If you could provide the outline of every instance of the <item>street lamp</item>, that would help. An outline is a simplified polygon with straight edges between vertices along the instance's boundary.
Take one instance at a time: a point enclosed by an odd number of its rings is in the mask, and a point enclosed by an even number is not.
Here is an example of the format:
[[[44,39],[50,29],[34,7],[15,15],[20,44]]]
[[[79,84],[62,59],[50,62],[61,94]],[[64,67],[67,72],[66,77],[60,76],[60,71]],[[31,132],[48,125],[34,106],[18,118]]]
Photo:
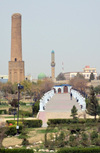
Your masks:
[[[18,84],[18,106],[17,119],[17,124],[16,128],[17,130],[17,134],[19,134],[19,124],[18,126],[19,118],[19,106],[20,94],[20,90],[24,88],[25,87],[20,84]]]

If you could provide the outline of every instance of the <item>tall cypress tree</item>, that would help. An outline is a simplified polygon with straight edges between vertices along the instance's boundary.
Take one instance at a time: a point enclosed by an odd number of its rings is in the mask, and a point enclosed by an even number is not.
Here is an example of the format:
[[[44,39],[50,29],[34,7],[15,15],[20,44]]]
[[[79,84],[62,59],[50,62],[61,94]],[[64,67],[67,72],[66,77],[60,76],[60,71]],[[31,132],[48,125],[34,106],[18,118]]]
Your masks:
[[[92,86],[90,90],[90,95],[87,107],[87,112],[89,115],[94,116],[94,117],[96,121],[96,117],[98,114],[98,110],[99,104],[97,99],[95,93],[93,86]]]
[[[95,78],[93,72],[91,72],[89,81],[96,79]]]
[[[76,115],[78,115],[77,112],[78,111],[75,105],[74,105],[72,109],[71,110],[71,115],[69,115],[73,117],[73,119],[77,119]]]

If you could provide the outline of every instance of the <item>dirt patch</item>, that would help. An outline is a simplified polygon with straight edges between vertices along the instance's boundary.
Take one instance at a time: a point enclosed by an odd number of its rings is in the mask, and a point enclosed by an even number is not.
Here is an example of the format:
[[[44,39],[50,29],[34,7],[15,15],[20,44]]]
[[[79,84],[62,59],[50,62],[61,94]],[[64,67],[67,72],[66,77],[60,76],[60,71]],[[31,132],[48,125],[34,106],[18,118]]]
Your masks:
[[[18,145],[21,145],[22,141],[22,139],[18,139],[17,137],[8,137],[10,138],[5,138],[3,141],[3,146],[6,147]]]

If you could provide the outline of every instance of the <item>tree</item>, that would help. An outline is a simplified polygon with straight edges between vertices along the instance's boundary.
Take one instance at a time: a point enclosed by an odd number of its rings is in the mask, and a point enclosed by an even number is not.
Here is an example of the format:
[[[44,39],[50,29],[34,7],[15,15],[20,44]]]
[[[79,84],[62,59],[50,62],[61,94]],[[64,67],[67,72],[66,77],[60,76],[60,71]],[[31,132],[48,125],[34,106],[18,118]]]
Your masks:
[[[96,79],[95,78],[93,72],[91,72],[89,81]]]
[[[87,113],[92,116],[94,116],[94,117],[96,121],[96,117],[98,114],[98,110],[99,104],[97,99],[95,93],[93,86],[91,86],[90,93],[89,102],[88,100],[87,109]]]
[[[97,75],[97,80],[100,80],[100,74],[98,77]]]
[[[25,146],[29,145],[29,142],[27,138],[28,137],[27,134],[28,132],[24,124],[22,130],[21,134],[22,140],[23,138],[22,145]]]
[[[3,145],[2,144],[4,137],[5,139],[6,134],[5,134],[8,129],[8,127],[5,127],[5,123],[3,122],[1,122],[0,125],[0,149]]]
[[[100,94],[100,85],[99,85],[95,87],[94,90],[96,94]]]
[[[84,76],[78,73],[77,76],[76,76],[70,80],[69,84],[72,85],[73,89],[78,90],[81,94],[85,96],[86,89],[87,85],[87,81],[84,77]]]
[[[78,115],[77,112],[78,111],[75,105],[74,105],[72,109],[71,110],[71,115],[69,115],[73,117],[73,119],[74,119],[78,118],[75,116]]]
[[[21,82],[21,85],[25,86],[24,87],[23,91],[26,92],[26,95],[30,95],[31,93],[31,88],[32,84],[29,80],[25,80]]]
[[[63,73],[60,73],[56,78],[57,81],[62,80],[66,80],[66,79]]]
[[[13,92],[12,83],[10,82],[8,82],[2,85],[2,90],[5,94],[5,97],[7,93],[9,93],[13,94]]]
[[[98,114],[100,120],[100,104],[98,107]]]
[[[12,101],[8,103],[11,105],[11,106],[15,108],[18,107],[18,99],[12,99]]]
[[[76,76],[74,76],[80,79],[85,79],[83,75],[78,72]]]

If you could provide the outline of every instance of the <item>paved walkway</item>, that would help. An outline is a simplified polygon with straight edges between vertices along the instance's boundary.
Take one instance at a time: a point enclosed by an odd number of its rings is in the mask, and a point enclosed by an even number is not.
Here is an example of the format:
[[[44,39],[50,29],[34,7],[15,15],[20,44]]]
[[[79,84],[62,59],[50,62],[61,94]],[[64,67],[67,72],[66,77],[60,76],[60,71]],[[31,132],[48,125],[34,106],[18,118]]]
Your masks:
[[[39,112],[38,117],[40,119],[43,121],[43,125],[45,126],[47,121],[49,120],[47,119],[58,118],[70,118],[71,112],[71,110],[74,104],[78,110],[78,114],[82,113],[81,107],[79,105],[76,101],[76,100],[72,98],[72,100],[70,100],[70,96],[67,92],[67,94],[55,94],[52,98],[46,105],[45,111],[43,111]]]
[[[76,100],[72,98],[72,100],[70,100],[70,96],[67,92],[67,94],[55,94],[49,102],[47,103],[45,111],[48,112],[48,111],[52,111],[53,112],[54,111],[59,112],[63,111],[64,112],[71,112],[71,110],[74,104],[80,112],[81,109],[79,105],[76,101]]]

